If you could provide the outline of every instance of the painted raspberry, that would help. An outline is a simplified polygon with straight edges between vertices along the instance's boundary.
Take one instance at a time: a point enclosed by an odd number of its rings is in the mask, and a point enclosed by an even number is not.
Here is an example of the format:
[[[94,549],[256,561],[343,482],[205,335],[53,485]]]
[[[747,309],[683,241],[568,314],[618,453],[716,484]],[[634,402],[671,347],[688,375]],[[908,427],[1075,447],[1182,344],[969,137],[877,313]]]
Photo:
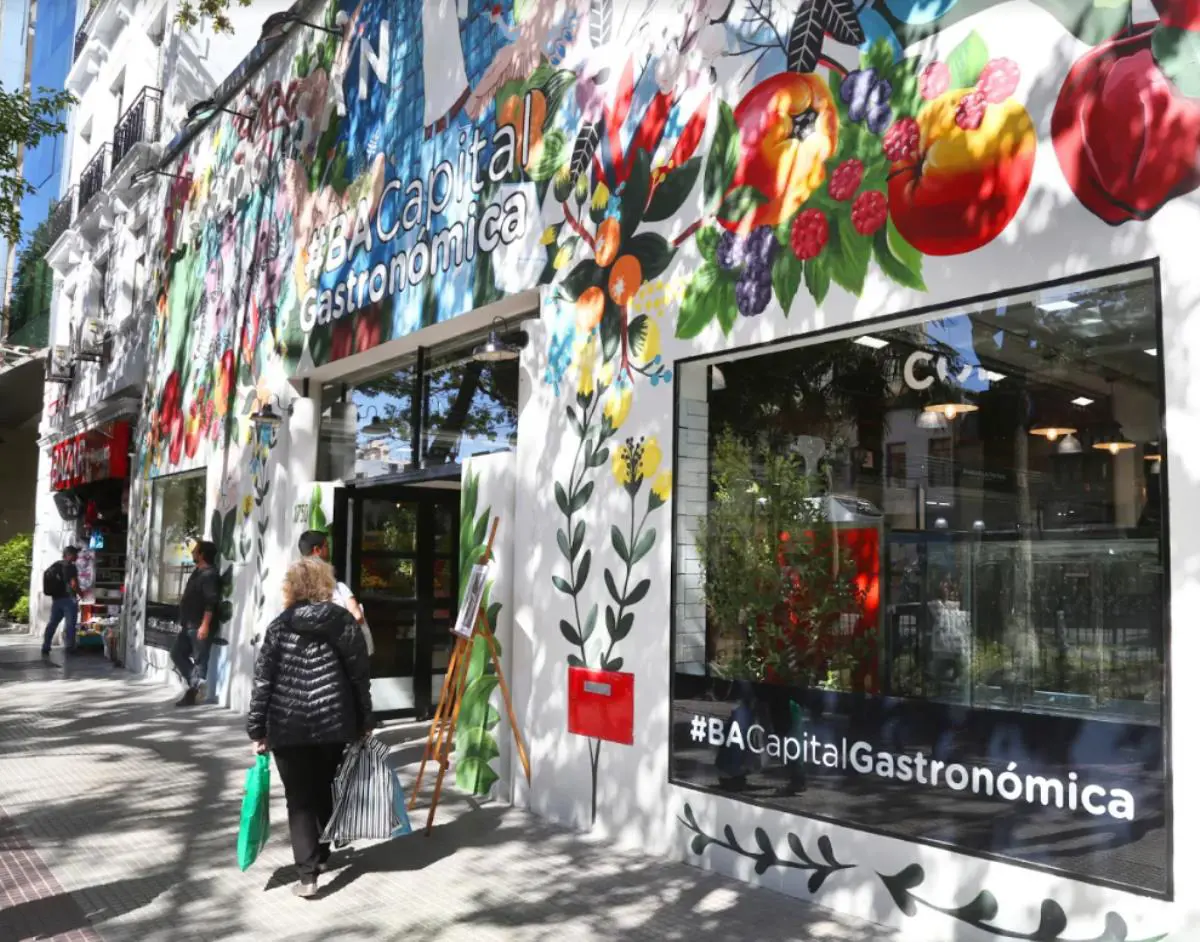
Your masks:
[[[817,257],[828,242],[829,236],[828,220],[823,212],[817,209],[810,209],[799,212],[792,225],[790,242],[792,250],[797,258],[805,260]]]
[[[987,106],[987,102],[982,92],[975,91],[967,94],[960,100],[955,117],[956,125],[965,130],[973,130],[979,128],[983,121]]]
[[[739,279],[735,287],[735,298],[738,309],[744,316],[757,316],[764,311],[771,297],[771,283],[769,275],[765,280],[756,273],[747,270]]]
[[[888,159],[894,162],[909,159],[914,159],[919,155],[920,143],[920,130],[917,121],[912,118],[903,118],[888,128],[883,138],[883,150]]]
[[[883,192],[875,190],[868,190],[859,195],[853,205],[851,213],[851,221],[857,231],[861,234],[867,236],[872,235],[884,225],[888,216],[887,198]]]
[[[997,104],[1006,100],[1015,92],[1020,79],[1020,70],[1017,63],[1007,58],[1000,58],[989,61],[982,71],[977,83],[977,89],[984,97],[988,103]]]
[[[716,249],[716,259],[718,266],[723,270],[728,271],[739,269],[745,265],[747,257],[747,242],[746,238],[736,233],[728,231],[722,234]]]
[[[941,61],[932,63],[925,68],[920,76],[919,87],[922,98],[927,101],[931,101],[937,98],[949,89],[951,77],[949,67]]]
[[[864,166],[861,160],[855,159],[850,159],[841,164],[834,170],[829,183],[829,193],[832,198],[839,201],[849,201],[854,195],[861,183],[864,175]]]

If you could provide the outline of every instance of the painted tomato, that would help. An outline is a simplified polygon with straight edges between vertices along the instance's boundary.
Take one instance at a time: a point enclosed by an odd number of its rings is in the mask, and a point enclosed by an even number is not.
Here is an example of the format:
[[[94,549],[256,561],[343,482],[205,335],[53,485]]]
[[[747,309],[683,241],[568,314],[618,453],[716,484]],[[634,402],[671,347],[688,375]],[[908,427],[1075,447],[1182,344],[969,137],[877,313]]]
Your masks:
[[[185,424],[182,411],[178,410],[173,412],[169,420],[169,464],[174,465],[178,464],[182,456],[185,433]]]
[[[994,239],[1015,216],[1025,196],[1031,179],[1037,144],[1035,127],[1025,107],[1011,99],[987,106],[978,127],[961,127],[956,119],[963,98],[973,93],[972,89],[950,90],[927,104],[917,116],[921,142],[915,154],[894,163],[889,184],[889,207],[896,227],[908,242],[925,254],[941,256],[961,254],[976,250]]]
[[[1192,31],[1200,30],[1200,0],[1152,0],[1154,7],[1159,14],[1161,23],[1166,26]]]
[[[838,135],[837,111],[830,91],[823,78],[815,74],[786,72],[770,77],[750,90],[734,110],[734,118],[740,133],[740,154],[732,183],[734,188],[750,184],[768,198],[739,221],[721,220],[726,229],[748,232],[760,226],[773,226],[792,216],[825,179],[825,163],[836,150]]]
[[[170,425],[172,418],[180,409],[180,389],[181,379],[177,369],[169,375],[164,385],[160,400],[159,414],[160,418],[160,430],[165,438],[170,432]]]
[[[1100,45],[1081,58],[1071,69],[1061,89],[1051,122],[1051,133],[1058,161],[1077,199],[1095,215],[1112,225],[1151,218],[1169,199],[1195,190],[1200,183],[1200,102],[1183,96],[1155,63],[1151,46],[1152,28],[1138,34]]]
[[[235,387],[235,373],[234,352],[231,348],[223,353],[219,363],[215,397],[215,406],[217,415],[224,416],[229,410],[233,398]]]

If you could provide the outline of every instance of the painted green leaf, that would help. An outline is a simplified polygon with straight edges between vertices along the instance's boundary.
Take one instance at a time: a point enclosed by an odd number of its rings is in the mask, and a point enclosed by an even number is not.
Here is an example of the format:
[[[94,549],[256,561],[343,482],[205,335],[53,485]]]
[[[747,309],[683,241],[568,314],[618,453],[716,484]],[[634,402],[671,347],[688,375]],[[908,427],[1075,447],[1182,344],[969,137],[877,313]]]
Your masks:
[[[623,666],[623,658],[617,657],[607,663],[605,669],[615,672],[620,671]]]
[[[499,779],[498,775],[491,767],[488,761],[474,757],[466,757],[457,761],[455,777],[457,787],[470,794],[479,795],[486,795]]]
[[[676,251],[662,235],[647,232],[635,235],[622,248],[622,252],[636,257],[641,265],[643,281],[649,281],[656,278],[664,272],[670,264]]]
[[[589,501],[594,489],[594,481],[587,481],[578,490],[569,505],[570,512],[575,513],[582,509]]]
[[[821,305],[827,296],[831,282],[828,262],[826,256],[822,255],[806,261],[804,267],[804,277],[805,285],[817,306]]]
[[[731,277],[720,271],[718,280],[711,295],[711,302],[715,309],[718,322],[726,336],[730,333],[736,323],[739,312],[737,306],[735,290],[737,282]]]
[[[607,291],[604,296],[604,310],[600,324],[600,335],[602,352],[605,361],[609,361],[617,355],[621,340],[621,331],[624,315],[623,311],[613,300]]]
[[[830,243],[826,250],[830,252],[830,275],[835,282],[856,296],[861,295],[865,282],[871,256],[872,244],[870,239],[859,234],[848,219],[837,219],[830,217]]]
[[[572,301],[576,300],[586,288],[601,285],[604,273],[593,259],[584,259],[563,279],[560,286],[564,294]]]
[[[555,494],[556,502],[561,512],[565,515],[569,515],[571,511],[570,504],[566,491],[561,482],[555,482]]]
[[[578,594],[582,589],[586,583],[590,570],[592,558],[592,552],[589,548],[583,555],[580,561],[576,578],[574,594]]]
[[[222,543],[222,518],[220,512],[214,509],[210,519],[210,538],[213,543],[220,547]]]
[[[563,556],[569,560],[573,558],[566,534],[560,527],[556,534],[558,545]]]
[[[569,654],[567,660],[569,666],[579,667],[582,668],[587,666],[582,659],[577,655],[573,654]]]
[[[568,643],[573,646],[580,646],[582,643],[582,639],[579,633],[571,623],[565,620],[560,620],[560,632]]]
[[[604,572],[604,576],[605,584],[611,596],[616,603],[621,604],[622,600],[621,594],[617,587],[615,580],[611,571],[606,568]]]
[[[898,873],[890,875],[879,874],[880,879],[898,907],[906,915],[911,917],[917,914],[917,906],[911,891],[924,882],[925,876],[923,868],[918,864],[910,864]]]
[[[649,529],[642,534],[634,548],[632,553],[631,564],[635,564],[641,561],[650,551],[654,545],[656,537],[656,531],[653,529]]]
[[[592,636],[596,626],[598,614],[598,605],[593,604],[585,620],[581,636],[583,642],[586,643]]]
[[[915,271],[911,270],[902,260],[895,255],[889,246],[886,229],[881,228],[873,238],[874,253],[881,270],[885,275],[902,286],[917,290],[926,290],[925,284],[919,268]]]
[[[719,104],[717,125],[704,173],[703,192],[705,211],[710,212],[716,209],[732,180],[736,168],[740,144],[738,132],[732,109],[723,99]]]
[[[464,692],[460,709],[459,729],[490,728],[499,720],[499,713],[490,702],[491,693],[498,687],[499,679],[496,674],[484,674],[468,685]],[[480,646],[486,658],[486,643]]]
[[[1163,72],[1184,96],[1195,99],[1200,97],[1200,32],[1166,25],[1160,23],[1153,31],[1151,41],[1153,58]]]
[[[564,579],[557,575],[552,575],[552,582],[557,589],[567,595],[572,596],[576,594],[570,584]]]
[[[626,612],[614,626],[610,633],[613,640],[619,642],[628,636],[634,624],[634,616],[632,612]]]
[[[804,269],[804,263],[789,251],[781,251],[778,255],[772,268],[772,284],[775,295],[785,315],[788,315],[796,294],[803,279]]]
[[[885,78],[890,80],[894,57],[891,45],[886,39],[878,39],[872,43],[860,59],[862,69],[875,69],[881,78]]]
[[[615,524],[611,528],[611,536],[612,544],[620,559],[628,564],[630,561],[630,552],[623,532]]]
[[[655,189],[643,218],[645,222],[656,222],[670,219],[678,213],[691,193],[702,166],[702,158],[698,156],[690,159],[682,165],[669,173]]]
[[[221,623],[225,623],[231,620],[233,612],[233,607],[231,601],[225,600],[220,603],[218,614],[218,618]]]
[[[952,88],[957,89],[973,87],[977,82],[982,71],[989,59],[989,53],[986,44],[977,31],[973,31],[948,55],[946,63],[950,71]]]
[[[235,547],[234,543],[236,531],[236,522],[237,508],[233,507],[227,512],[222,523],[221,534],[221,541],[219,545],[219,552],[223,559],[232,559]]]
[[[699,229],[696,234],[696,244],[701,257],[706,261],[715,264],[716,247],[721,237],[715,225]]]
[[[554,128],[545,134],[542,140],[542,150],[534,164],[528,171],[530,179],[536,182],[549,181],[564,164],[568,156],[565,132],[559,128]]]
[[[713,262],[705,262],[696,271],[686,286],[680,306],[679,316],[676,326],[676,336],[682,339],[691,339],[697,337],[716,316],[715,303],[720,283],[724,280],[722,274]]]
[[[637,584],[624,601],[626,605],[633,605],[641,601],[647,594],[651,586],[651,580],[647,579],[643,579],[640,583]]]
[[[582,545],[586,531],[586,527],[584,521],[578,521],[575,530],[571,543],[571,557],[574,558],[578,553]]]
[[[647,315],[641,314],[634,318],[628,326],[627,331],[630,350],[637,356],[641,357],[645,346],[645,342],[649,332],[649,319]]]
[[[626,243],[636,231],[642,220],[649,195],[650,177],[650,157],[644,149],[639,149],[634,156],[633,163],[625,182],[621,197],[621,215],[620,219],[622,244]]]
[[[750,214],[760,205],[767,202],[767,196],[751,185],[741,185],[730,191],[723,199],[718,212],[720,218],[733,222],[738,222]]]

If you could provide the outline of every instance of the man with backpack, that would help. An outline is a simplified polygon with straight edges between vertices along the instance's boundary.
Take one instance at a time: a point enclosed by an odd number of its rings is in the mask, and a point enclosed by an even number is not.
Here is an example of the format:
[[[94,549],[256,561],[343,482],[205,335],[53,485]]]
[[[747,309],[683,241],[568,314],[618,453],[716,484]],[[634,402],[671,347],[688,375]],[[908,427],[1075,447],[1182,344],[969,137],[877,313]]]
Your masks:
[[[75,652],[79,589],[77,565],[79,550],[76,546],[67,546],[63,552],[63,557],[45,570],[43,574],[43,593],[52,600],[50,619],[45,630],[41,654],[45,658],[49,658],[53,639],[60,623],[64,623],[64,651],[69,655]]]

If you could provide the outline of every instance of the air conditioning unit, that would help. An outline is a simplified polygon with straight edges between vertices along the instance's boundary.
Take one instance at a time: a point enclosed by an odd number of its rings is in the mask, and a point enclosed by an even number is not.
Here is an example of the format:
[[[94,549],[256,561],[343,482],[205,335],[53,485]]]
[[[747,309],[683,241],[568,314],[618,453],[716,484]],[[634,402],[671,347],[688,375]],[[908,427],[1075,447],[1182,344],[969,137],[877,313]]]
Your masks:
[[[105,321],[96,317],[88,317],[83,320],[79,330],[76,354],[76,360],[98,362],[104,359],[105,351],[109,337],[109,332]]]
[[[46,381],[54,383],[70,384],[73,379],[75,370],[73,352],[69,346],[56,345],[52,347],[46,362]]]

